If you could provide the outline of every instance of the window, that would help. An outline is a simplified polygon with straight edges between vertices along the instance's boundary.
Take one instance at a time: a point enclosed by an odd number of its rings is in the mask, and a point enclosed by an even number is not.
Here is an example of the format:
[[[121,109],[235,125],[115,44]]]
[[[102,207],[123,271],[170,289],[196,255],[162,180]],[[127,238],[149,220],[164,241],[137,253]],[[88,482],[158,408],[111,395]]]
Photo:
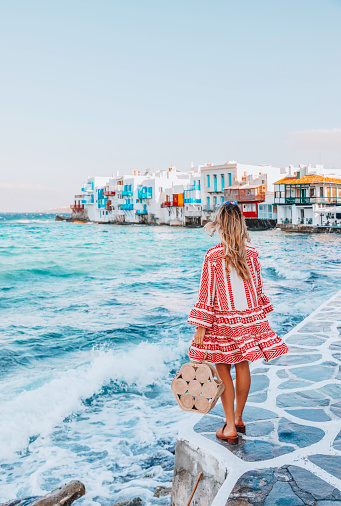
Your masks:
[[[211,175],[207,174],[207,186],[209,189],[210,185],[210,176]]]
[[[221,199],[221,203],[225,202],[224,201],[224,196],[222,196]]]
[[[232,174],[230,173],[228,173],[228,186],[231,186],[232,184]]]
[[[320,187],[320,197],[321,197],[325,196],[323,194],[323,187]]]
[[[221,174],[221,188],[223,192],[225,185],[225,178],[224,174]]]
[[[210,197],[207,197],[207,208],[210,209]]]
[[[313,187],[311,187],[310,190],[310,197],[314,197],[315,192],[315,188]]]
[[[217,189],[217,176],[215,173],[214,178],[214,190],[216,193]]]
[[[214,204],[216,208],[217,205],[217,197],[214,197]]]

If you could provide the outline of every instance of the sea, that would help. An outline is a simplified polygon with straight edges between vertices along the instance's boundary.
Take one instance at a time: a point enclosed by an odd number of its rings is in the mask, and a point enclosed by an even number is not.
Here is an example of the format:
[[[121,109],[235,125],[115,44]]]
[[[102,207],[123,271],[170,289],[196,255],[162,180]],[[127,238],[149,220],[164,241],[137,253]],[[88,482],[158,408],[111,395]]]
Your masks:
[[[19,497],[43,495],[70,480],[77,479],[85,484],[86,494],[76,505],[111,506],[117,502],[139,497],[148,505],[170,505],[170,497],[153,497],[156,487],[171,487],[176,438],[180,426],[187,423],[191,415],[180,411],[170,390],[170,382],[182,363],[188,360],[187,351],[195,329],[186,323],[191,306],[195,303],[205,251],[219,242],[219,237],[209,238],[203,229],[137,225],[125,226],[56,222],[53,214],[0,214],[0,376],[0,503]],[[341,236],[334,234],[292,234],[274,230],[250,232],[252,245],[258,249],[263,269],[264,287],[276,309],[268,316],[272,327],[282,337],[341,287]]]

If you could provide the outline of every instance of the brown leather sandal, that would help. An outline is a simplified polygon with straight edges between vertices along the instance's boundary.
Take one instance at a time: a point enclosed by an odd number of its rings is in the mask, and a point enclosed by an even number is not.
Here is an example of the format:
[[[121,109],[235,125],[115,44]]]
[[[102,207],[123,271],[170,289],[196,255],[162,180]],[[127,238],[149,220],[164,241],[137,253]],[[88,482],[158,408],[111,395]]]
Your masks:
[[[216,432],[216,437],[222,440],[227,440],[227,442],[233,445],[239,444],[238,443],[239,439],[238,435],[236,436],[228,436],[230,435],[225,436],[223,432],[227,424],[225,423],[222,429],[218,429]]]
[[[237,424],[235,425],[236,427],[237,432],[244,434],[246,433],[246,429],[245,424],[237,425]]]

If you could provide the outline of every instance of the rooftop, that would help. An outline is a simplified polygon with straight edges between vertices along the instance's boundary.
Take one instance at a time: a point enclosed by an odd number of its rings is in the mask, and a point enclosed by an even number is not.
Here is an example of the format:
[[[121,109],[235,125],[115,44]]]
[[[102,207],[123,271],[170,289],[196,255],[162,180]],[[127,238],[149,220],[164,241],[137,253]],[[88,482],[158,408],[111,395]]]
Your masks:
[[[293,177],[289,176],[285,177],[278,181],[273,184],[298,184],[321,183],[334,183],[341,184],[341,179],[337,178],[326,177],[318,175],[305,175],[300,178]]]

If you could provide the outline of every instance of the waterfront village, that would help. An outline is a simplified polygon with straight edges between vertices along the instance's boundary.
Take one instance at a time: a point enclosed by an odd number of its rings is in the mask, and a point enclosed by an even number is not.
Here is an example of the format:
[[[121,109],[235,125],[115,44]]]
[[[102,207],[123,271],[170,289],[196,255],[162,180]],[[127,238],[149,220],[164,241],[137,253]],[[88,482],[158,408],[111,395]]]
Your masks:
[[[320,165],[303,165],[281,168],[268,165],[249,165],[230,161],[223,164],[209,164],[192,167],[186,172],[178,170],[174,167],[158,171],[148,170],[143,173],[134,169],[130,175],[114,175],[110,177],[89,177],[84,183],[80,193],[75,196],[71,217],[72,221],[89,221],[98,223],[163,224],[183,226],[203,226],[222,203],[228,201],[236,201],[240,207],[249,228],[261,229],[279,227],[288,231],[294,230],[309,231],[341,231],[341,169],[327,169]]]

